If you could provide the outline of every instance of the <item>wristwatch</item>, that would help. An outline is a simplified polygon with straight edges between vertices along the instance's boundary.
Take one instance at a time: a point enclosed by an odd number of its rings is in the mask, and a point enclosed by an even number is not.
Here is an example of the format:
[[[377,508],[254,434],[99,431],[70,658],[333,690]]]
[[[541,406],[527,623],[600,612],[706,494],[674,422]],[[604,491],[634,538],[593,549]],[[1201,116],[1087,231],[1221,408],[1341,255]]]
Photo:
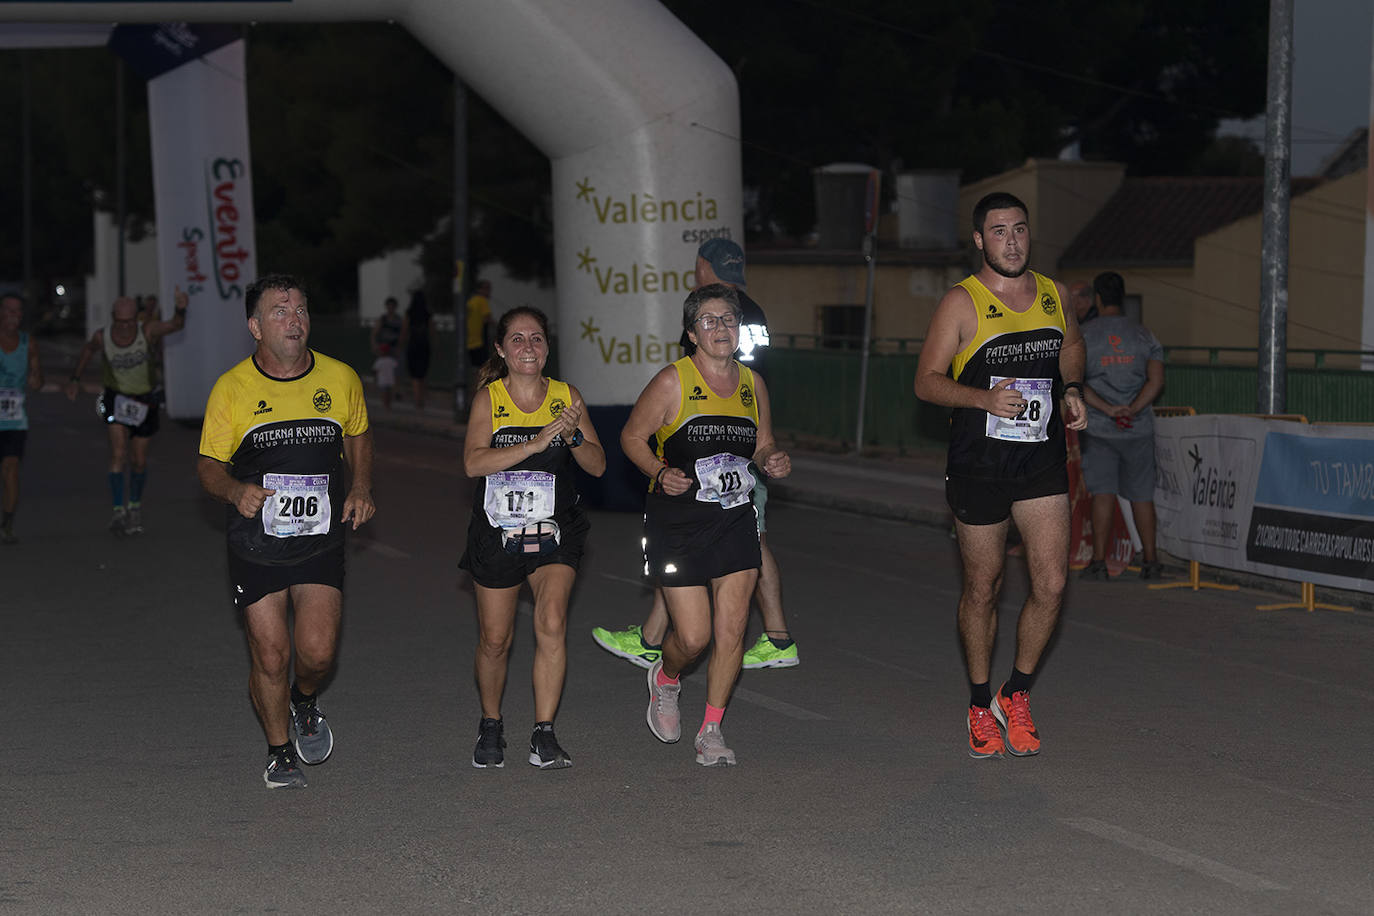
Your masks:
[[[584,441],[584,435],[580,429],[576,429],[571,437],[567,441],[568,448],[574,448],[580,446]]]

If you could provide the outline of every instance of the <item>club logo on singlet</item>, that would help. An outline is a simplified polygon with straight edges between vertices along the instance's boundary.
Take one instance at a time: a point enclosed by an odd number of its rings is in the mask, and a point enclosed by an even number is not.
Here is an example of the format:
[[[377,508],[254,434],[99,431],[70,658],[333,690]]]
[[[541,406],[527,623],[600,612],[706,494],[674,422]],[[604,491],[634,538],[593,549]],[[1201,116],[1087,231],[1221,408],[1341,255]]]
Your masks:
[[[498,404],[494,416],[498,418],[510,417],[510,415],[504,404]]]
[[[693,386],[692,393],[688,399],[692,401],[698,401],[707,399],[706,395],[704,395],[700,386]]]
[[[316,410],[322,413],[328,412],[332,405],[332,399],[327,390],[323,388],[318,388],[314,394],[313,399],[313,404]]]
[[[1040,303],[1043,311],[1048,315],[1054,315],[1057,310],[1057,302],[1054,296],[1049,293],[1046,293],[1041,296]]]
[[[1003,317],[1003,313],[997,309],[996,303],[989,303],[987,309],[987,313],[986,317],[990,319]]]
[[[554,398],[549,405],[549,411],[552,417],[557,419],[566,408],[566,403],[560,398]]]
[[[259,400],[257,408],[254,412],[254,416],[261,415],[267,413],[272,412],[272,409],[265,400]]]
[[[743,385],[740,389],[740,399],[744,407],[748,408],[752,406],[754,399],[753,393],[749,385]]]

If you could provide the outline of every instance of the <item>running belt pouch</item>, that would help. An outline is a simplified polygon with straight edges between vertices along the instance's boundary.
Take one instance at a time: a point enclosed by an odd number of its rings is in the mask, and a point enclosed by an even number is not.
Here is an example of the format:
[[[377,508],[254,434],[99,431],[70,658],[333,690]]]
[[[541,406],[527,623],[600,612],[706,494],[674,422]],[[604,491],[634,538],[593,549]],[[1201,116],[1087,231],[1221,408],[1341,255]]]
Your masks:
[[[507,553],[519,555],[541,555],[553,552],[558,548],[560,539],[558,526],[549,519],[537,523],[532,530],[528,527],[507,533],[503,543],[504,548]]]

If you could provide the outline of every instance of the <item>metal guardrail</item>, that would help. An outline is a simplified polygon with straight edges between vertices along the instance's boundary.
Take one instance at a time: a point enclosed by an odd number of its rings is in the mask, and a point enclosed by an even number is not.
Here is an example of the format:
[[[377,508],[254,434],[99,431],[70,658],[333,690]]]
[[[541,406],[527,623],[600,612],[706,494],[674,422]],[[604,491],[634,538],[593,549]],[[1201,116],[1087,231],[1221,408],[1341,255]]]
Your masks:
[[[781,433],[825,439],[852,448],[857,421],[861,338],[854,335],[774,334],[767,373],[775,426]],[[875,338],[871,343],[864,422],[864,446],[892,447],[901,452],[942,447],[947,442],[949,410],[917,401],[912,390],[922,338]],[[1178,405],[1190,405],[1199,413],[1249,413],[1255,411],[1257,385],[1256,348],[1216,347],[1166,347],[1165,389],[1156,407],[1162,411]],[[1369,351],[1322,349],[1289,350],[1291,356],[1311,356],[1311,366],[1289,366],[1287,410],[1317,422],[1374,423],[1374,373],[1353,368]],[[316,316],[312,330],[312,345],[353,365],[361,375],[369,376],[373,359],[369,344],[369,330],[350,316]],[[456,379],[456,337],[453,331],[431,333],[433,359],[429,382],[436,387],[451,387]],[[557,375],[555,343],[549,372]],[[1351,362],[1350,368],[1335,367],[1334,362]]]

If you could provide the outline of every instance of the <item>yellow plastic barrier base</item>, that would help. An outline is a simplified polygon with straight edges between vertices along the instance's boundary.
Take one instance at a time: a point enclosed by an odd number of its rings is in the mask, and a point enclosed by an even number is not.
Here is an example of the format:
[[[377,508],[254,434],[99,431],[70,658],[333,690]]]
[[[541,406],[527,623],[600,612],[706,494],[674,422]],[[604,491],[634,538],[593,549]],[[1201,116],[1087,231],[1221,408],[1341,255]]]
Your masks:
[[[1154,584],[1147,586],[1151,589],[1191,588],[1194,592],[1205,588],[1210,589],[1231,591],[1239,589],[1239,585],[1204,582],[1200,581],[1200,564],[1196,561],[1190,561],[1189,568],[1190,573],[1188,582],[1178,582]]]
[[[1301,582],[1300,601],[1297,603],[1282,603],[1256,606],[1258,610],[1302,609],[1311,612],[1318,608],[1326,610],[1353,612],[1354,608],[1349,606],[1321,603],[1315,602],[1315,587],[1313,583],[1307,582]]]

